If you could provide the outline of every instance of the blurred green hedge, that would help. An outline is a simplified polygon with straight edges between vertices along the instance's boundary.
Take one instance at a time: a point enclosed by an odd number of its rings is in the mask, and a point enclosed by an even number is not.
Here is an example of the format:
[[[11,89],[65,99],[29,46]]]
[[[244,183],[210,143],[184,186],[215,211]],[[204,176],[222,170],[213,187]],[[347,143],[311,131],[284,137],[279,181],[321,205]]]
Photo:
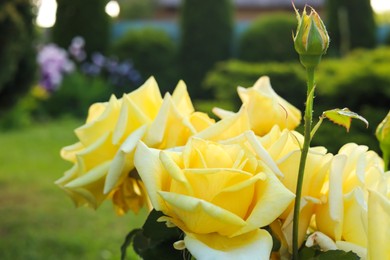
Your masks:
[[[86,43],[85,49],[89,56],[95,52],[106,53],[109,47],[109,42],[110,28],[111,26],[109,17],[105,11],[105,7],[108,1],[104,0],[79,0],[75,1],[63,0],[57,0],[58,6],[56,16],[56,22],[51,31],[52,41],[61,47],[67,49],[74,37],[79,36],[83,37]]]
[[[65,76],[59,89],[51,94],[49,98],[41,101],[40,108],[41,112],[45,112],[47,116],[54,117],[69,115],[81,118],[85,118],[88,112],[88,108],[95,102],[105,102],[109,100],[111,94],[115,92],[115,88],[102,78],[100,77],[90,77],[78,72],[73,72],[73,73]]]
[[[364,125],[355,121],[349,134],[342,128],[325,122],[315,137],[312,144],[319,145],[325,145],[330,151],[335,152],[348,140],[367,145],[372,149],[379,151],[378,145],[374,135],[375,128],[386,115],[390,107],[390,48],[379,48],[371,51],[356,50],[343,59],[329,59],[322,62],[317,73],[317,94],[315,99],[314,112],[315,117],[319,116],[324,110],[347,107],[365,117],[370,123],[369,129],[365,129]],[[279,95],[303,111],[306,90],[305,71],[298,62],[292,63],[250,63],[233,60],[226,62],[220,63],[207,76],[204,82],[204,86],[213,91],[217,99],[229,104],[237,111],[241,103],[236,92],[237,86],[248,87],[252,86],[259,77],[265,75],[270,77],[272,86]]]
[[[229,59],[231,53],[233,33],[233,18],[234,12],[233,1],[229,0],[215,0],[211,1],[203,0],[183,0],[180,10],[180,29],[179,52],[179,65],[180,75],[186,83],[191,97],[204,99],[209,98],[209,93],[201,88],[201,82],[206,74],[217,62]]]
[[[297,22],[295,16],[290,13],[274,13],[261,16],[251,23],[248,29],[244,31],[239,41],[239,45],[238,56],[240,60],[255,62],[276,61],[285,61],[296,60],[298,56],[294,49],[291,33],[296,30]]]
[[[154,76],[158,82],[162,92],[172,91],[176,84],[178,79],[176,64],[177,47],[174,42],[165,31],[151,27],[135,30],[131,30],[126,33],[113,44],[112,53],[122,60],[130,59],[143,78],[146,79],[151,76]]]

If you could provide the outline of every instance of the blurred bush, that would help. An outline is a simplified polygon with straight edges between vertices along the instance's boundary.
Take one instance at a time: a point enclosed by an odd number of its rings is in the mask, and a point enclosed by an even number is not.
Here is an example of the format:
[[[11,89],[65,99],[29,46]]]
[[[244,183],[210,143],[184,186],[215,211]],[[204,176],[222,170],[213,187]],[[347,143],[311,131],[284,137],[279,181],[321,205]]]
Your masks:
[[[19,97],[28,92],[35,75],[36,66],[35,59],[35,50],[33,44],[35,37],[35,33],[33,23],[33,19],[32,6],[30,0],[21,0],[17,1],[11,0],[5,0],[0,2],[0,66],[0,115],[16,103]]]
[[[325,122],[313,140],[313,145],[325,145],[330,151],[335,152],[347,141],[352,141],[366,145],[379,152],[378,144],[374,135],[375,128],[386,115],[390,107],[390,48],[379,48],[371,51],[357,50],[343,59],[329,59],[322,62],[317,74],[317,89],[314,108],[315,117],[320,115],[324,110],[347,107],[365,117],[371,123],[368,130],[361,124],[354,122],[349,135],[343,128]],[[229,61],[218,64],[208,75],[205,81],[205,86],[213,90],[217,98],[225,102],[230,102],[230,107],[234,107],[236,112],[241,103],[236,92],[236,86],[251,87],[260,76],[266,75],[270,77],[272,86],[279,95],[303,111],[303,107],[306,93],[305,72],[298,62],[294,63],[249,63],[237,61]]]
[[[76,116],[76,117],[85,118],[88,112],[90,105],[96,102],[105,102],[109,100],[110,96],[114,91],[113,86],[108,84],[107,81],[100,77],[94,77],[88,76],[76,71],[71,74],[65,75],[59,89],[52,93],[51,93],[49,97],[41,101],[41,106],[40,111],[44,111],[48,116],[55,117],[67,115]]]
[[[203,0],[183,0],[181,8],[181,38],[179,50],[179,54],[180,74],[189,87],[189,92],[193,98],[210,98],[210,94],[201,88],[201,82],[204,78],[207,72],[213,67],[216,62],[228,59],[230,55],[232,46],[231,46],[233,34],[233,5],[231,0],[215,0],[211,1]]]
[[[326,0],[326,18],[325,23],[327,27],[331,40],[329,51],[332,54],[340,54],[345,55],[351,50],[358,48],[374,48],[376,45],[376,26],[373,11],[371,5],[370,0]]]
[[[320,96],[327,100],[327,104],[335,106],[345,103],[350,109],[357,110],[361,109],[363,105],[368,105],[379,108],[390,108],[390,48],[381,47],[371,51],[358,50],[354,51],[342,60],[336,59],[327,60],[320,65],[318,77],[318,83],[322,85],[317,89]]]
[[[105,5],[107,4],[107,0],[57,0],[58,5],[57,9],[56,22],[52,30],[52,41],[61,47],[66,49],[70,45],[73,38],[77,36],[83,37],[86,43],[85,47],[87,54],[91,54],[95,52],[107,53],[109,45],[110,29],[110,21],[108,16],[105,11]]]
[[[130,59],[143,78],[145,79],[151,76],[155,76],[163,93],[167,91],[172,91],[176,84],[178,79],[178,74],[176,64],[177,47],[173,41],[166,32],[160,29],[150,28],[135,30],[131,30],[126,33],[113,44],[113,55],[117,56],[120,59]]]
[[[272,14],[264,15],[255,20],[243,34],[239,42],[239,48],[238,52],[240,60],[256,62],[271,61],[286,61],[295,60],[299,57],[295,52],[291,36],[291,33],[296,29],[297,23],[296,17],[290,14],[292,13],[274,13]]]

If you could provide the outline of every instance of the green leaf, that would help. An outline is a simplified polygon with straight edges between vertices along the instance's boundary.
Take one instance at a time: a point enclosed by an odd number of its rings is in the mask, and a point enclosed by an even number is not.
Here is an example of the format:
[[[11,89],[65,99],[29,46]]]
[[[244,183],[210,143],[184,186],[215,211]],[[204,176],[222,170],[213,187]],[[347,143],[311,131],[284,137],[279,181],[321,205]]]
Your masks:
[[[124,248],[125,244],[129,245],[128,240],[130,240],[133,245],[134,251],[145,260],[166,259],[173,259],[171,260],[179,259],[183,259],[183,254],[187,253],[185,252],[174,249],[173,243],[179,240],[183,239],[183,233],[177,227],[169,228],[164,223],[156,221],[164,214],[155,210],[152,210],[149,215],[142,228],[143,229],[136,230],[129,233],[128,238],[127,237],[123,246]],[[122,251],[122,259],[124,259],[123,256],[123,248]]]
[[[127,249],[133,241],[134,238],[139,232],[143,232],[142,231],[141,229],[135,229],[131,231],[130,231],[125,238],[125,240],[121,247],[121,260],[125,260],[126,256]]]
[[[313,259],[317,252],[319,252],[319,250],[315,247],[309,247],[303,246],[299,251],[299,259],[302,260],[309,260]]]
[[[358,260],[361,258],[354,253],[352,251],[346,252],[342,250],[328,250],[330,251],[323,252],[317,256],[312,258],[314,260],[336,260],[334,259],[341,260]]]
[[[161,212],[153,209],[150,213],[144,224],[142,228],[145,235],[155,241],[162,240],[173,237],[178,237],[181,233],[178,228],[168,228],[164,222],[159,222],[156,220],[165,215]]]
[[[366,124],[367,128],[369,124],[367,120],[363,117],[354,112],[350,111],[347,107],[342,109],[336,109],[330,110],[323,112],[322,116],[320,117],[325,118],[327,118],[334,123],[342,126],[346,128],[348,133],[348,131],[349,131],[352,119],[358,119],[362,121]]]
[[[309,247],[303,246],[299,251],[299,259],[302,260],[358,260],[361,258],[360,257],[351,251],[347,252],[342,250],[330,250],[325,252],[320,250],[320,248],[315,246],[311,247]]]

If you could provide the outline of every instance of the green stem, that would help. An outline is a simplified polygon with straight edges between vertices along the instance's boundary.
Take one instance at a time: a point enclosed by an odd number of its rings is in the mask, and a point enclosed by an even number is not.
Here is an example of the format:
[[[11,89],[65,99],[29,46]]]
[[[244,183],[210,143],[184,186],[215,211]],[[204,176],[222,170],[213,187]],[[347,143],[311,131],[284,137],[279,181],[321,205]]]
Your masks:
[[[319,120],[312,129],[311,132],[311,136],[310,134],[311,138],[312,141],[313,137],[321,125],[323,121],[324,117],[322,116],[318,118],[320,119]]]
[[[293,259],[298,260],[298,255],[299,245],[298,241],[299,225],[299,221],[300,203],[302,191],[302,187],[304,175],[304,171],[305,167],[311,139],[312,113],[313,109],[314,89],[315,91],[314,78],[314,68],[307,68],[307,87],[308,85],[306,103],[304,119],[304,140],[303,147],[301,153],[298,176],[297,180],[296,195],[294,208],[293,227]]]

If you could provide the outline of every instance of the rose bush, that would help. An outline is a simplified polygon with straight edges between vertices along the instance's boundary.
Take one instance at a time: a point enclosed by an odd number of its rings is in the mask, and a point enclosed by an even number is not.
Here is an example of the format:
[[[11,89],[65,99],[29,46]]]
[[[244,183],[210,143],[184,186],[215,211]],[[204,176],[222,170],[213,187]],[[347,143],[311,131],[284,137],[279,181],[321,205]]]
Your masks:
[[[135,165],[144,183],[153,207],[166,215],[162,220],[180,228],[185,233],[184,244],[194,257],[201,259],[264,259],[269,257],[272,246],[272,238],[266,231],[259,229],[268,225],[272,222],[283,212],[295,196],[281,184],[272,170],[275,166],[270,158],[256,151],[261,150],[261,145],[249,131],[236,138],[218,142],[192,137],[181,151],[162,150],[150,148],[142,142],[138,145],[135,155]]]
[[[177,227],[182,233],[173,246],[178,249],[186,248],[196,259],[270,259],[274,239],[280,240],[282,246],[271,255],[289,259],[292,249],[293,215],[299,167],[304,137],[293,129],[299,124],[301,116],[299,111],[273,92],[268,78],[262,77],[253,88],[237,90],[243,102],[241,109],[236,113],[215,109],[222,119],[216,122],[203,113],[196,112],[183,82],[179,82],[172,96],[168,93],[162,98],[156,82],[152,77],[138,89],[118,99],[113,95],[108,102],[93,104],[90,108],[86,123],[75,130],[78,142],[62,149],[61,156],[74,164],[56,183],[70,195],[77,205],[88,205],[96,208],[105,200],[111,199],[115,206],[117,213],[122,214],[130,210],[136,212],[145,204],[164,215],[158,221],[166,222],[167,227]],[[388,259],[390,255],[387,245],[390,241],[386,232],[390,232],[390,172],[385,172],[383,160],[366,147],[351,143],[342,147],[337,155],[328,154],[325,147],[309,147],[307,156],[299,212],[298,245],[317,246],[323,251],[340,249],[354,252],[363,258],[374,259]]]

